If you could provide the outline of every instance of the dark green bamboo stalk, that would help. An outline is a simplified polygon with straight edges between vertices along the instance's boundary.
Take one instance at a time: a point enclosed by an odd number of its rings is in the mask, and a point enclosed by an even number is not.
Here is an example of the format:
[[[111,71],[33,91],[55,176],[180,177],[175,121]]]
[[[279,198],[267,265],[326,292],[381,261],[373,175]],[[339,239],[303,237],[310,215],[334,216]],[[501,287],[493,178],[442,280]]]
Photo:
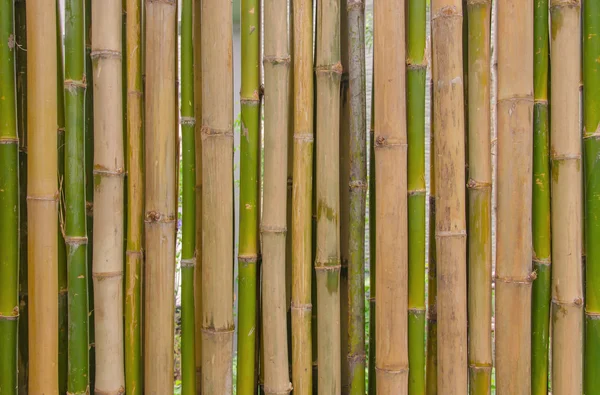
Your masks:
[[[182,136],[182,245],[181,259],[182,285],[182,328],[181,351],[182,395],[196,395],[195,334],[194,285],[195,255],[195,185],[196,179],[195,170],[195,122],[194,89],[193,46],[192,36],[193,32],[193,0],[183,0],[182,4],[181,37],[181,114]]]
[[[536,278],[533,282],[532,297],[532,335],[531,342],[532,395],[546,395],[548,391],[548,357],[551,287],[551,235],[550,212],[550,176],[548,92],[549,40],[548,0],[536,0],[534,6],[534,129],[533,142],[534,146],[533,159],[533,201],[532,214],[533,268],[536,273]]]
[[[369,322],[369,336],[368,375],[368,395],[376,395],[376,372],[375,368],[376,362],[376,332],[375,328],[376,314],[376,300],[375,296],[376,292],[376,227],[376,191],[375,187],[376,173],[375,174],[374,131],[375,110],[374,101],[374,80],[373,78],[371,100],[371,115],[369,135],[369,230],[370,282],[370,286],[369,309],[370,313]]]
[[[347,355],[349,394],[356,395],[365,395],[365,318],[364,314],[365,304],[364,272],[365,218],[367,181],[366,110],[365,35],[365,16],[363,0],[351,0],[347,2],[348,56],[348,68],[349,126],[349,225],[348,284],[349,288],[348,325],[348,344]]]
[[[85,183],[85,98],[86,80],[85,76],[84,7],[84,0],[68,0],[65,4],[65,79],[64,83],[65,115],[65,178],[64,182],[65,200],[65,240],[67,248],[68,296],[68,393],[76,395],[89,393],[88,328],[88,284]]]
[[[409,394],[423,394],[425,389],[425,209],[426,199],[425,176],[425,81],[426,73],[425,50],[426,28],[426,2],[422,0],[409,0],[407,10],[407,82],[407,127],[408,149],[408,274],[409,287],[408,292],[409,382]]]
[[[600,69],[597,60],[600,56],[600,5],[596,2],[583,2],[583,46],[584,118],[583,122],[585,169],[585,229],[587,260],[586,283],[586,305],[585,372],[584,393],[591,394],[600,387],[600,376],[598,372],[600,368],[600,245],[598,241],[600,234],[600,222],[597,218],[600,214],[600,164],[597,159],[600,154],[600,132],[598,128],[600,121]]]
[[[93,253],[93,208],[94,190],[93,175],[94,153],[94,122],[93,99],[93,76],[91,55],[91,31],[92,27],[91,8],[91,0],[85,0],[85,71],[87,88],[85,94],[85,169],[86,191],[87,239],[88,237],[87,255],[88,273],[92,273]],[[89,331],[88,335],[89,347],[89,365],[90,387],[91,389],[95,388],[95,337],[94,304],[93,292],[88,292],[88,300],[89,318],[88,323]],[[93,291],[93,280],[91,274],[88,277],[88,289]]]
[[[18,168],[19,158],[19,141],[17,131],[15,68],[17,48],[15,39],[14,4],[12,0],[3,0],[0,4],[0,98],[0,150],[0,242],[2,246],[0,250],[0,350],[0,395],[16,395],[18,390],[17,359],[18,352],[19,292],[19,176]]]
[[[58,286],[59,326],[59,391],[61,395],[66,394],[68,387],[68,326],[68,276],[66,246],[64,238],[65,233],[65,121],[64,76],[63,35],[61,25],[61,15],[58,1],[56,1],[56,10],[57,68],[57,121],[58,179],[59,202],[58,209]]]
[[[260,251],[258,229],[259,225],[260,177],[260,100],[260,3],[256,0],[242,0],[241,5],[241,63],[242,67],[241,88],[241,102],[240,173],[240,219],[238,267],[239,273],[238,337],[237,350],[237,394],[242,395],[256,394],[257,386],[256,362],[257,342],[257,267]]]

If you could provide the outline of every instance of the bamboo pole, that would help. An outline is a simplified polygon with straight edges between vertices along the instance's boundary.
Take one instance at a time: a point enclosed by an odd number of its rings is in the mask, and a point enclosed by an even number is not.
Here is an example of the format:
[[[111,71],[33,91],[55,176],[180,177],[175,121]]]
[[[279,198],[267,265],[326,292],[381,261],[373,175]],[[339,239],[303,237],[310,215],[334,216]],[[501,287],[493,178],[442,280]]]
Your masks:
[[[366,360],[365,345],[365,316],[364,257],[366,193],[367,188],[366,103],[365,38],[364,34],[365,28],[364,0],[347,1],[348,31],[348,63],[349,85],[348,93],[350,106],[349,129],[349,252],[348,258],[349,296],[348,352],[346,357],[349,371],[349,393],[355,395],[365,395],[365,364]]]
[[[122,40],[121,2],[117,0],[104,1],[92,0],[92,51],[90,55],[93,63],[94,103],[94,211],[94,236],[93,267],[95,318],[96,371],[94,391],[109,394],[120,394],[124,389],[123,322],[123,259],[124,161],[123,148],[121,38]]]
[[[181,21],[181,103],[182,153],[182,246],[181,261],[182,283],[182,327],[181,352],[182,394],[187,395],[196,395],[195,332],[194,280],[195,270],[195,240],[196,234],[195,192],[196,172],[195,161],[195,121],[194,90],[193,45],[193,0],[184,0],[182,4]]]
[[[16,78],[17,110],[17,125],[19,141],[19,249],[19,327],[18,338],[22,340],[18,342],[18,395],[28,395],[28,389],[28,307],[27,280],[28,275],[27,264],[27,239],[28,235],[27,208],[27,91],[27,60],[26,13],[25,0],[18,0],[14,3],[16,47]]]
[[[465,141],[462,32],[463,14],[461,0],[433,0],[432,10],[433,114],[433,127],[435,143],[435,155],[436,214],[435,228],[437,288],[437,388],[438,392],[462,394],[467,393],[467,344],[466,249],[465,186]]]
[[[0,347],[3,351],[0,355],[0,393],[8,395],[16,395],[18,388],[17,359],[18,352],[19,296],[19,173],[19,142],[17,130],[16,76],[15,71],[17,48],[15,39],[14,2],[10,0],[5,0],[0,3],[0,95],[3,99],[0,104],[0,166],[0,233],[3,247],[0,251]]]
[[[127,152],[126,161],[128,172],[127,194],[128,198],[127,215],[127,235],[125,277],[125,386],[127,395],[143,395],[142,328],[142,296],[144,205],[143,112],[142,61],[142,20],[141,22],[143,4],[141,0],[126,0],[126,9],[128,17],[126,27],[126,57],[127,120],[126,124],[127,140]]]
[[[467,1],[468,29],[468,110],[468,180],[467,184],[469,221],[468,250],[468,331],[469,342],[468,346],[470,394],[481,395],[491,394],[492,352],[491,320],[492,316],[492,259],[491,210],[492,176],[490,118],[490,86],[491,82],[490,63],[490,33],[491,1]]]
[[[68,294],[68,381],[67,390],[69,394],[89,394],[88,331],[88,283],[85,184],[85,91],[86,87],[84,25],[85,19],[84,0],[70,0],[65,3],[65,78],[64,82],[65,112],[65,176],[64,180],[65,202],[65,241],[67,250]]]
[[[579,98],[581,42],[580,29],[580,1],[550,0],[550,10],[552,27],[551,46],[551,84],[553,93],[551,97],[551,125],[552,201],[552,228],[555,236],[552,245],[553,264],[552,269],[552,390],[554,395],[581,394],[583,389],[583,315],[582,232],[581,220],[582,210],[581,135],[579,120]]]
[[[275,0],[267,0],[264,5],[265,21],[265,43],[264,56],[265,78],[265,139],[264,196],[261,228],[263,248],[262,315],[263,324],[262,329],[264,339],[268,339],[264,344],[264,394],[288,394],[292,388],[289,380],[286,311],[286,259],[287,173],[289,98],[289,71],[290,59],[288,43],[287,3]]]
[[[377,117],[375,121],[374,142],[376,181],[376,250],[377,270],[376,357],[377,393],[408,393],[408,291],[408,274],[407,171],[407,159],[405,58],[405,4],[403,0],[386,0],[377,4],[374,9],[374,24],[377,28],[374,41],[375,66],[374,70],[375,110]]]
[[[597,242],[600,232],[600,223],[597,219],[600,208],[600,178],[599,174],[600,168],[597,163],[596,159],[600,150],[598,126],[600,122],[599,102],[600,98],[600,75],[596,60],[600,55],[600,4],[585,1],[583,11],[583,80],[584,84],[583,115],[583,137],[585,153],[585,231],[587,259],[586,276],[586,297],[585,313],[586,321],[585,334],[585,386],[584,393],[591,393],[600,387],[600,376],[597,372],[600,366],[600,295],[598,291],[600,287],[600,247]]]
[[[369,321],[369,325],[368,376],[368,395],[375,395],[377,387],[376,372],[376,279],[376,187],[375,189],[376,181],[375,156],[374,145],[375,141],[374,136],[375,115],[374,86],[374,73],[373,75],[371,101],[371,118],[369,134],[369,229],[370,285],[369,310],[370,314]]]
[[[316,149],[316,159],[318,166],[316,176],[316,207],[317,217],[316,252],[315,263],[318,310],[318,392],[326,394],[339,394],[341,390],[341,375],[340,356],[341,352],[340,335],[340,216],[339,165],[340,85],[342,69],[340,58],[340,0],[324,0],[317,2],[316,50],[316,92],[317,96],[316,131],[318,142]]]
[[[54,2],[29,2],[26,8],[27,16],[27,38],[28,62],[27,66],[28,126],[28,174],[27,197],[29,229],[28,241],[29,347],[29,394],[58,395],[58,305],[56,301],[58,285],[58,232],[57,150],[53,149],[57,141],[56,129],[57,121],[57,80],[56,11]]]
[[[314,90],[313,81],[313,0],[294,0],[293,5],[293,53],[293,84],[294,108],[293,119],[294,125],[293,140],[289,142],[293,149],[293,185],[292,200],[288,202],[293,209],[291,227],[292,249],[292,287],[291,312],[292,334],[292,383],[295,395],[311,395],[313,386],[312,367],[312,344],[317,342],[312,338],[311,329],[312,302],[311,298],[312,276],[312,237],[313,153],[314,148],[313,117],[314,112],[313,101]]]
[[[260,2],[256,0],[244,0],[241,4],[241,59],[242,70],[241,87],[241,123],[242,133],[240,143],[240,196],[239,207],[240,219],[238,267],[239,277],[238,288],[239,294],[238,317],[237,380],[237,393],[241,395],[257,394],[256,356],[257,350],[257,319],[258,315],[257,294],[259,288],[257,266],[260,254],[259,235],[260,188],[260,128],[261,106],[260,77]]]
[[[196,224],[195,257],[196,257],[194,290],[195,296],[195,350],[196,372],[196,389],[197,395],[202,394],[202,330],[202,242],[202,140],[201,136],[202,118],[202,81],[201,58],[201,0],[194,0],[193,15],[194,89],[195,136],[195,160],[196,170],[195,174],[196,180],[195,188],[196,204]]]
[[[533,269],[536,274],[532,287],[531,350],[531,365],[532,395],[544,395],[548,393],[549,346],[551,283],[551,232],[550,187],[549,128],[548,96],[549,32],[548,0],[536,0],[534,7],[534,124],[533,147],[532,245],[533,251],[532,259]]]
[[[232,358],[234,325],[233,316],[233,174],[233,127],[232,123],[233,103],[232,85],[233,81],[232,60],[232,17],[231,3],[218,0],[203,0],[201,14],[201,38],[202,42],[201,73],[211,77],[202,79],[202,194],[202,339],[202,394],[228,394],[232,393]]]
[[[178,151],[177,145],[176,114],[177,93],[176,88],[176,23],[177,17],[176,2],[171,0],[159,2],[146,0],[145,4],[146,16],[146,54],[145,139],[145,251],[144,356],[144,388],[146,393],[165,394],[173,391],[173,337],[175,250],[177,204],[176,190]]]
[[[498,4],[497,18],[498,33],[503,38],[498,40],[498,79],[497,112],[498,116],[497,173],[498,196],[497,201],[497,236],[495,297],[496,382],[498,393],[531,394],[531,312],[532,266],[531,227],[533,99],[533,2],[524,3],[509,0]]]
[[[409,394],[423,394],[425,390],[425,311],[425,219],[426,197],[425,172],[425,82],[426,72],[425,51],[426,29],[426,2],[422,0],[409,0],[407,4],[406,70],[407,78],[406,83],[408,162],[408,175],[407,179],[408,197],[408,319],[409,390]]]

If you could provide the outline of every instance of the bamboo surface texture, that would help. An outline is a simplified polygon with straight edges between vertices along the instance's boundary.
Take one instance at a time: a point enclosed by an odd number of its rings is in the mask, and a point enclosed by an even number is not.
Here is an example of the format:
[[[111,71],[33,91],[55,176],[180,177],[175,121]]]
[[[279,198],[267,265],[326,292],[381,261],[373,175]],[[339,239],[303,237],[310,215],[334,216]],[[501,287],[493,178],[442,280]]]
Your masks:
[[[369,130],[369,233],[370,281],[369,310],[370,314],[369,318],[368,361],[368,394],[376,394],[376,310],[376,212],[376,192],[375,183],[376,179],[374,145],[374,133],[375,109],[374,100],[371,101],[371,120]],[[374,98],[374,84],[372,84],[372,91],[371,97]]]
[[[496,383],[498,392],[519,395],[531,393],[531,292],[532,288],[531,205],[532,190],[533,70],[533,4],[510,1],[498,3],[497,20],[499,33],[504,38],[498,40],[498,73],[497,114],[498,152],[497,161],[498,171],[496,276],[495,283],[495,323]]]

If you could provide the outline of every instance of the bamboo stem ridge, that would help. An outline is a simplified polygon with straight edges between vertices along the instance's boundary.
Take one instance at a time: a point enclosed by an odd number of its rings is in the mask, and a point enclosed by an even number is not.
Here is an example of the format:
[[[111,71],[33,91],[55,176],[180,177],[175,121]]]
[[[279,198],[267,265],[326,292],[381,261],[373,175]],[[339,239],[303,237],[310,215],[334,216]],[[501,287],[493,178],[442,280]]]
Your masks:
[[[146,52],[145,143],[145,190],[145,258],[144,371],[144,389],[146,394],[165,394],[173,391],[173,338],[175,246],[177,205],[176,169],[178,157],[176,124],[177,120],[176,66],[174,60],[176,53],[176,25],[177,13],[175,1],[147,1],[145,5],[146,17]]]
[[[376,211],[377,215],[376,232],[377,287],[376,292],[376,333],[377,339],[376,346],[377,393],[404,394],[408,391],[408,283],[408,245],[407,168],[406,95],[405,72],[406,67],[405,34],[405,2],[401,0],[386,0],[378,3],[374,9],[374,25],[378,27],[374,38],[375,76],[375,109],[377,116],[375,121],[374,144],[376,180]]]
[[[599,129],[600,121],[600,75],[597,60],[600,55],[600,4],[592,2],[585,2],[583,9],[583,42],[584,120],[583,137],[585,152],[585,230],[587,261],[586,272],[585,309],[586,321],[585,334],[585,386],[584,393],[590,394],[600,387],[600,376],[597,372],[600,366],[600,247],[597,240],[600,236],[600,221],[597,220],[600,215],[600,167],[597,159],[600,152],[600,133]]]
[[[552,27],[551,46],[551,85],[553,90],[551,104],[552,218],[552,228],[555,236],[552,245],[553,266],[552,264],[552,393],[558,395],[583,393],[583,294],[581,224],[582,205],[581,140],[579,120],[580,46],[580,2],[576,0],[550,0],[550,10]]]
[[[291,311],[292,333],[292,383],[295,395],[311,395],[313,386],[312,367],[312,346],[315,341],[311,336],[312,314],[311,288],[312,284],[312,235],[313,154],[314,145],[313,124],[313,97],[314,93],[313,74],[313,0],[294,0],[293,5],[294,52],[293,63],[294,128],[293,141],[287,143],[293,145],[293,170],[292,201],[287,203],[292,205],[291,235],[292,239],[292,290]]]
[[[435,143],[435,159],[436,211],[435,231],[437,275],[437,352],[438,358],[437,389],[439,393],[467,394],[467,324],[466,273],[465,173],[464,108],[462,29],[462,5],[460,0],[434,0],[432,4],[433,104],[433,126]]]
[[[65,5],[65,77],[64,84],[65,106],[65,183],[65,241],[67,249],[68,295],[69,300],[68,307],[68,394],[89,394],[88,291],[87,238],[85,187],[85,91],[86,87],[85,68],[85,34],[84,25],[85,21],[84,0],[68,0]]]
[[[17,364],[19,315],[19,168],[19,141],[17,131],[17,112],[15,67],[17,51],[15,39],[14,4],[12,0],[7,0],[0,3],[0,95],[0,116],[2,120],[0,127],[0,219],[0,238],[2,245],[0,252],[0,347],[3,351],[0,357],[0,390],[3,394],[16,395],[18,386]]]
[[[536,274],[532,287],[532,313],[531,364],[532,383],[531,394],[536,395],[548,395],[548,361],[550,330],[551,270],[551,231],[550,186],[549,129],[548,89],[549,39],[549,27],[548,0],[536,0],[534,7],[534,111],[533,164],[532,241],[533,253],[532,257],[533,269]]]
[[[324,0],[317,3],[316,60],[315,64],[317,101],[316,126],[316,137],[318,141],[316,149],[316,161],[319,165],[316,174],[316,205],[317,217],[315,265],[318,309],[317,314],[318,336],[317,340],[318,350],[318,392],[325,394],[341,394],[340,293],[340,236],[339,217],[340,213],[339,166],[340,85],[342,66],[340,60],[340,0]]]
[[[31,2],[26,6],[28,62],[27,66],[28,126],[28,160],[27,207],[29,223],[28,244],[29,345],[29,393],[34,394],[58,395],[58,305],[56,301],[58,285],[58,229],[57,152],[54,148],[57,140],[56,130],[57,120],[57,78],[56,11],[54,2]]]
[[[121,2],[117,0],[104,1],[92,0],[92,53],[94,92],[94,236],[93,269],[95,314],[96,371],[95,393],[118,394],[124,393],[123,336],[123,250],[124,171],[122,107],[121,24]]]
[[[143,254],[144,206],[143,125],[142,50],[142,22],[142,0],[127,0],[126,7],[128,17],[126,27],[127,43],[126,47],[127,89],[127,155],[126,159],[128,174],[127,195],[128,199],[127,214],[127,235],[125,277],[125,386],[127,395],[143,395],[142,360],[142,288]]]
[[[492,360],[492,339],[491,330],[492,308],[492,259],[491,214],[492,172],[490,130],[490,85],[491,81],[490,64],[490,33],[491,1],[467,1],[468,25],[468,84],[468,175],[469,179],[467,183],[469,223],[468,248],[468,320],[470,393],[474,395],[491,393]]]
[[[232,394],[232,360],[234,323],[233,318],[233,220],[233,132],[232,117],[233,109],[232,32],[231,3],[218,0],[202,0],[201,21],[201,37],[202,41],[201,72],[203,76],[211,76],[202,80],[202,230],[202,394]]]
[[[498,41],[498,81],[497,110],[498,118],[497,175],[498,191],[496,283],[495,304],[496,374],[497,392],[519,395],[531,394],[531,293],[533,276],[532,272],[531,221],[532,173],[533,87],[533,2],[524,3],[512,0],[498,3],[498,30],[503,36]]]

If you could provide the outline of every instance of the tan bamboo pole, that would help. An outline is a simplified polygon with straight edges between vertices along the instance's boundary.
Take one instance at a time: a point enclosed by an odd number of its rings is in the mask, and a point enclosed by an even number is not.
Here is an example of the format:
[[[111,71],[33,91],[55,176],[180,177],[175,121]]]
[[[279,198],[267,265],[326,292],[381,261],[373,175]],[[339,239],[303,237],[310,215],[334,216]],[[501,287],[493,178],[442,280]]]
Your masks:
[[[507,0],[498,3],[497,20],[500,37],[498,41],[497,148],[497,183],[498,187],[497,206],[497,230],[495,307],[496,379],[498,394],[530,395],[531,381],[531,329],[532,251],[531,228],[533,133],[533,2]]]
[[[375,122],[374,141],[376,184],[376,259],[377,263],[376,280],[376,358],[377,392],[383,394],[406,394],[408,389],[408,252],[407,152],[405,60],[405,0],[382,0],[374,6],[374,25],[378,27],[374,38],[375,76],[375,111],[377,115]]]
[[[177,18],[176,1],[156,1],[146,0],[146,31],[145,142],[146,185],[145,204],[145,258],[144,369],[144,389],[147,394],[166,394],[173,391],[173,338],[175,246],[177,209],[176,176],[178,157],[176,124],[177,120],[176,65],[176,22]]]
[[[436,215],[435,228],[437,288],[437,353],[438,357],[437,384],[438,394],[466,394],[468,385],[467,357],[466,252],[465,179],[465,140],[462,30],[463,14],[461,0],[433,0],[432,7],[433,117],[433,127],[435,143],[435,169],[434,180],[436,188]]]
[[[28,61],[27,66],[27,114],[28,152],[27,161],[28,173],[27,184],[28,242],[29,352],[29,394],[58,395],[58,305],[57,301],[58,279],[58,229],[57,150],[55,149],[57,141],[57,75],[56,4],[51,1],[34,1],[28,3],[26,8]]]
[[[550,107],[552,183],[551,213],[553,234],[552,249],[552,393],[556,395],[581,394],[583,389],[583,334],[584,330],[582,266],[582,192],[581,130],[579,123],[579,97],[581,45],[580,0],[550,0],[551,29],[551,84],[552,90]]]
[[[93,270],[95,319],[96,371],[94,392],[118,395],[124,388],[123,317],[123,261],[124,235],[123,231],[124,217],[124,164],[121,45],[122,39],[122,5],[120,0],[92,0],[92,47],[94,110],[94,229]]]
[[[233,125],[232,121],[233,105],[232,38],[232,2],[217,0],[202,0],[201,21],[202,59],[201,73],[211,78],[202,78],[202,187],[202,353],[202,394],[230,395],[232,391],[232,358],[234,322],[233,317],[233,152]]]

